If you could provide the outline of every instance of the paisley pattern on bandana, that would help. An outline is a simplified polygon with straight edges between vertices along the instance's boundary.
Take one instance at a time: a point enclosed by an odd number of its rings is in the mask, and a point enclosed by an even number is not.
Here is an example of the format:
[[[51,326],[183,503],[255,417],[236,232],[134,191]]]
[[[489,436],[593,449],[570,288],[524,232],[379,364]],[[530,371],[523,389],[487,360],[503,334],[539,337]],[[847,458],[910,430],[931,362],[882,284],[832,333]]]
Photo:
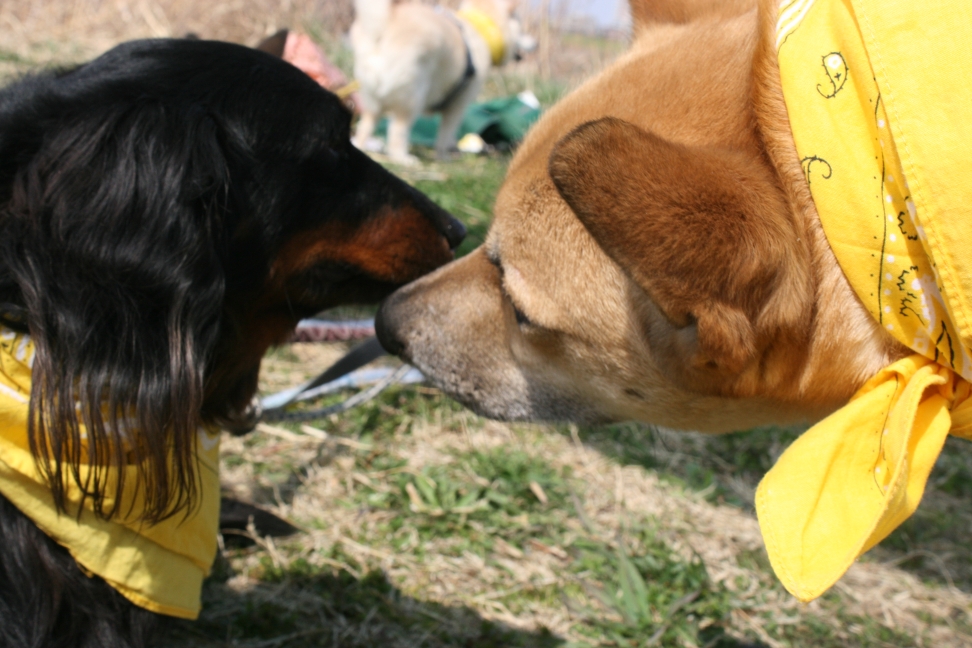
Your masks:
[[[801,8],[794,19],[785,23],[779,48],[783,85],[795,141],[825,233],[854,290],[875,317],[896,339],[920,354],[972,380],[972,351],[961,343],[954,320],[942,296],[941,280],[925,249],[925,235],[892,134],[890,120],[865,49],[830,29],[830,23],[842,17],[850,27],[855,23],[848,3],[817,0],[819,7],[813,12],[814,0],[786,3],[783,10]]]

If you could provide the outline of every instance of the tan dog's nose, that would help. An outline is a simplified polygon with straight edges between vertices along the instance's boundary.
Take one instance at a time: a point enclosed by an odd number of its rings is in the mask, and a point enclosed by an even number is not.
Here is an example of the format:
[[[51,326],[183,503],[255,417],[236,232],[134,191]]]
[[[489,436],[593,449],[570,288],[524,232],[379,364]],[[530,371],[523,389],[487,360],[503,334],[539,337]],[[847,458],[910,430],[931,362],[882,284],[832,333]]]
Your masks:
[[[402,320],[396,311],[397,305],[403,300],[401,291],[397,291],[382,303],[375,318],[375,331],[379,341],[384,349],[390,354],[398,356],[404,351],[405,344],[400,337],[400,324]]]
[[[480,336],[501,338],[505,329],[498,283],[500,276],[481,248],[398,289],[381,304],[375,320],[376,333],[381,344],[388,352],[399,356],[420,368],[466,353],[481,340]]]

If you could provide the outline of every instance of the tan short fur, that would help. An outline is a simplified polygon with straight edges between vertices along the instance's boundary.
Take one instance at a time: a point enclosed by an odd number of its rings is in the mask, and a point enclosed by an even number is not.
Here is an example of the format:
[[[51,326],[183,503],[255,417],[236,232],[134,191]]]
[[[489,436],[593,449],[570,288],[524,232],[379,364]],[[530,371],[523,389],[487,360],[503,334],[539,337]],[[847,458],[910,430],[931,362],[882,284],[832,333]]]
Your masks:
[[[777,0],[702,0],[658,2],[634,0],[635,40],[629,53],[556,105],[532,130],[511,164],[496,203],[495,220],[486,243],[470,255],[400,290],[387,301],[378,319],[383,340],[429,376],[433,382],[483,414],[496,418],[595,421],[635,419],[681,429],[729,431],[772,422],[815,421],[843,404],[868,377],[907,352],[874,323],[848,285],[823,234],[789,131],[773,45]]]

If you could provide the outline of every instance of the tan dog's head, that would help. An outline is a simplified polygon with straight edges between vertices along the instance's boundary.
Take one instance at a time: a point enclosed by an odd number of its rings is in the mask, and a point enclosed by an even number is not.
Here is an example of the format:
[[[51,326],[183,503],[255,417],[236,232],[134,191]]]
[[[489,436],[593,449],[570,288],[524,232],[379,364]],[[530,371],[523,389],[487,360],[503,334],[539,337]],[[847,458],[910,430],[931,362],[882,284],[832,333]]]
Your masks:
[[[382,306],[377,324],[384,345],[413,363],[437,385],[483,415],[503,419],[598,421],[637,419],[677,428],[725,431],[763,423],[815,418],[836,406],[855,389],[865,371],[855,366],[841,373],[818,368],[828,355],[814,346],[820,307],[820,258],[805,221],[767,147],[754,102],[754,62],[758,57],[758,15],[747,3],[699,2],[690,3],[634,3],[637,39],[629,54],[554,107],[534,128],[513,161],[496,203],[494,223],[485,244],[473,253],[398,291]]]

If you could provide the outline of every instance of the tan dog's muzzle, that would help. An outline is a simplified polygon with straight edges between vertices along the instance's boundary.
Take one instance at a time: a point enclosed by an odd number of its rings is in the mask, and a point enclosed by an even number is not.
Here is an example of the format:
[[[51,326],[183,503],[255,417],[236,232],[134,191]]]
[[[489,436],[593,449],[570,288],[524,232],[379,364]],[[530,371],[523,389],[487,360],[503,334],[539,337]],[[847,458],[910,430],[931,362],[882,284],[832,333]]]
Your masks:
[[[398,290],[383,303],[376,317],[376,333],[385,349],[417,367],[436,386],[480,414],[497,420],[601,420],[568,385],[566,375],[557,381],[558,370],[521,339],[514,310],[502,295],[500,271],[480,249]]]
[[[507,318],[499,289],[499,273],[480,249],[465,257],[398,290],[383,303],[376,317],[376,333],[384,348],[417,367],[437,385],[468,405],[490,415],[500,414],[490,404],[492,394],[511,391],[509,385],[522,385],[523,379],[519,372],[508,370],[515,365],[507,343]]]

